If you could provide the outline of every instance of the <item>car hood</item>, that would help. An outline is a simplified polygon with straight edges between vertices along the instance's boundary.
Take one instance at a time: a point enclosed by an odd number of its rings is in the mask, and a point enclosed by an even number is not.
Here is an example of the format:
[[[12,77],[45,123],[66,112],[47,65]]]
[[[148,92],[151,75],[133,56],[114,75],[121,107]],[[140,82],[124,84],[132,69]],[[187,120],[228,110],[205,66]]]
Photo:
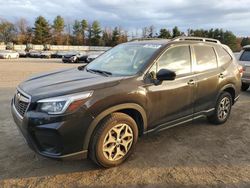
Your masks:
[[[18,87],[24,92],[31,96],[33,101],[35,101],[44,98],[58,96],[75,93],[84,91],[93,90],[109,87],[111,87],[118,84],[123,77],[108,77],[88,72],[79,68],[72,68],[70,69],[65,69],[53,72],[38,75],[30,78],[21,83]]]

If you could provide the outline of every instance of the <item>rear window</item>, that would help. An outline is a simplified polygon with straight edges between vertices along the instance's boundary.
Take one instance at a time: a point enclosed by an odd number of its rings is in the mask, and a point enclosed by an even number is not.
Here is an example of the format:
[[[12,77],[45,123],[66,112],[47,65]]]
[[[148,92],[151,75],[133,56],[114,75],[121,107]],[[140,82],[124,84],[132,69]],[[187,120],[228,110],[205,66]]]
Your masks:
[[[195,71],[203,71],[211,69],[217,68],[217,60],[215,52],[213,48],[209,46],[194,46],[194,50],[196,59],[196,64],[194,68]]]
[[[250,61],[250,49],[246,50],[242,53],[242,54],[240,58],[240,61]]]
[[[228,63],[232,60],[232,58],[228,53],[227,51],[226,53],[226,50],[219,46],[216,46],[215,48],[217,52],[219,61],[219,66],[221,66]]]

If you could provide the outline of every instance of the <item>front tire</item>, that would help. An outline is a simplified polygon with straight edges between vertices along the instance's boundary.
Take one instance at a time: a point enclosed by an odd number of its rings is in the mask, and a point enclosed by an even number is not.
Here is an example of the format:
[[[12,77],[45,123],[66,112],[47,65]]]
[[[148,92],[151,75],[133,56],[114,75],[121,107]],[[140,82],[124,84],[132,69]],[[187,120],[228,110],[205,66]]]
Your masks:
[[[211,116],[208,116],[208,121],[214,124],[218,125],[222,124],[226,122],[230,115],[232,104],[232,98],[231,94],[227,92],[223,92],[218,99],[216,105],[215,110]]]
[[[249,87],[249,84],[243,83],[242,82],[241,90],[243,91],[247,91]]]
[[[100,166],[107,168],[112,167],[119,165],[125,161],[130,155],[134,149],[137,141],[138,135],[138,128],[136,123],[133,118],[123,113],[114,113],[104,118],[98,126],[92,137],[90,144],[89,151],[89,158],[93,161]]]

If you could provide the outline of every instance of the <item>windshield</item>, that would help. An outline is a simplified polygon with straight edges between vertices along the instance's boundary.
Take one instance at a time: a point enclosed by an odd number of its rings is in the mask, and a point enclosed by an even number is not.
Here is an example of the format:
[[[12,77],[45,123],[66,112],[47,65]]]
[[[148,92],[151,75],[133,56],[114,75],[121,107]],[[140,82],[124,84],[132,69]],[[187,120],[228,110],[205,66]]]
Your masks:
[[[241,56],[240,59],[240,61],[250,61],[250,50],[245,50]]]
[[[93,61],[87,66],[87,70],[97,70],[109,72],[113,75],[126,76],[135,75],[143,66],[149,59],[157,49],[161,47],[161,45],[139,44],[123,44],[115,47],[105,53],[97,58]]]

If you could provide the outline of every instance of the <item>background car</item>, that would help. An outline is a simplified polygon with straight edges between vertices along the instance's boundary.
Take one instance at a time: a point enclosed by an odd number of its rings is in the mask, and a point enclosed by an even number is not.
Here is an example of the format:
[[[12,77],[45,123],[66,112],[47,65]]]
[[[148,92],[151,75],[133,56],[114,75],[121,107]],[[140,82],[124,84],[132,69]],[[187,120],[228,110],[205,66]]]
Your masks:
[[[40,54],[40,58],[51,58],[51,56],[53,52],[51,51],[42,51]]]
[[[51,58],[61,58],[68,53],[70,52],[67,51],[57,51],[51,54]]]
[[[26,57],[27,56],[27,52],[24,50],[17,50],[17,52],[19,55],[19,57]]]
[[[239,63],[243,68],[242,85],[241,90],[242,88],[242,92],[243,91],[249,90],[248,89],[250,85],[250,45],[246,45],[248,46],[244,46],[242,51],[241,52],[239,56]]]
[[[41,56],[41,52],[37,51],[32,51],[28,52],[28,57],[36,58],[40,58]]]
[[[89,63],[105,52],[106,51],[100,51],[98,52],[90,52],[87,58],[87,63]]]
[[[15,51],[10,50],[6,50],[4,51],[0,51],[0,58],[5,59],[12,59],[19,58],[19,53]]]
[[[63,56],[62,61],[65,63],[81,63],[79,62],[85,63],[87,60],[87,56],[86,52],[76,52],[72,51],[74,52],[69,52],[69,53]]]

